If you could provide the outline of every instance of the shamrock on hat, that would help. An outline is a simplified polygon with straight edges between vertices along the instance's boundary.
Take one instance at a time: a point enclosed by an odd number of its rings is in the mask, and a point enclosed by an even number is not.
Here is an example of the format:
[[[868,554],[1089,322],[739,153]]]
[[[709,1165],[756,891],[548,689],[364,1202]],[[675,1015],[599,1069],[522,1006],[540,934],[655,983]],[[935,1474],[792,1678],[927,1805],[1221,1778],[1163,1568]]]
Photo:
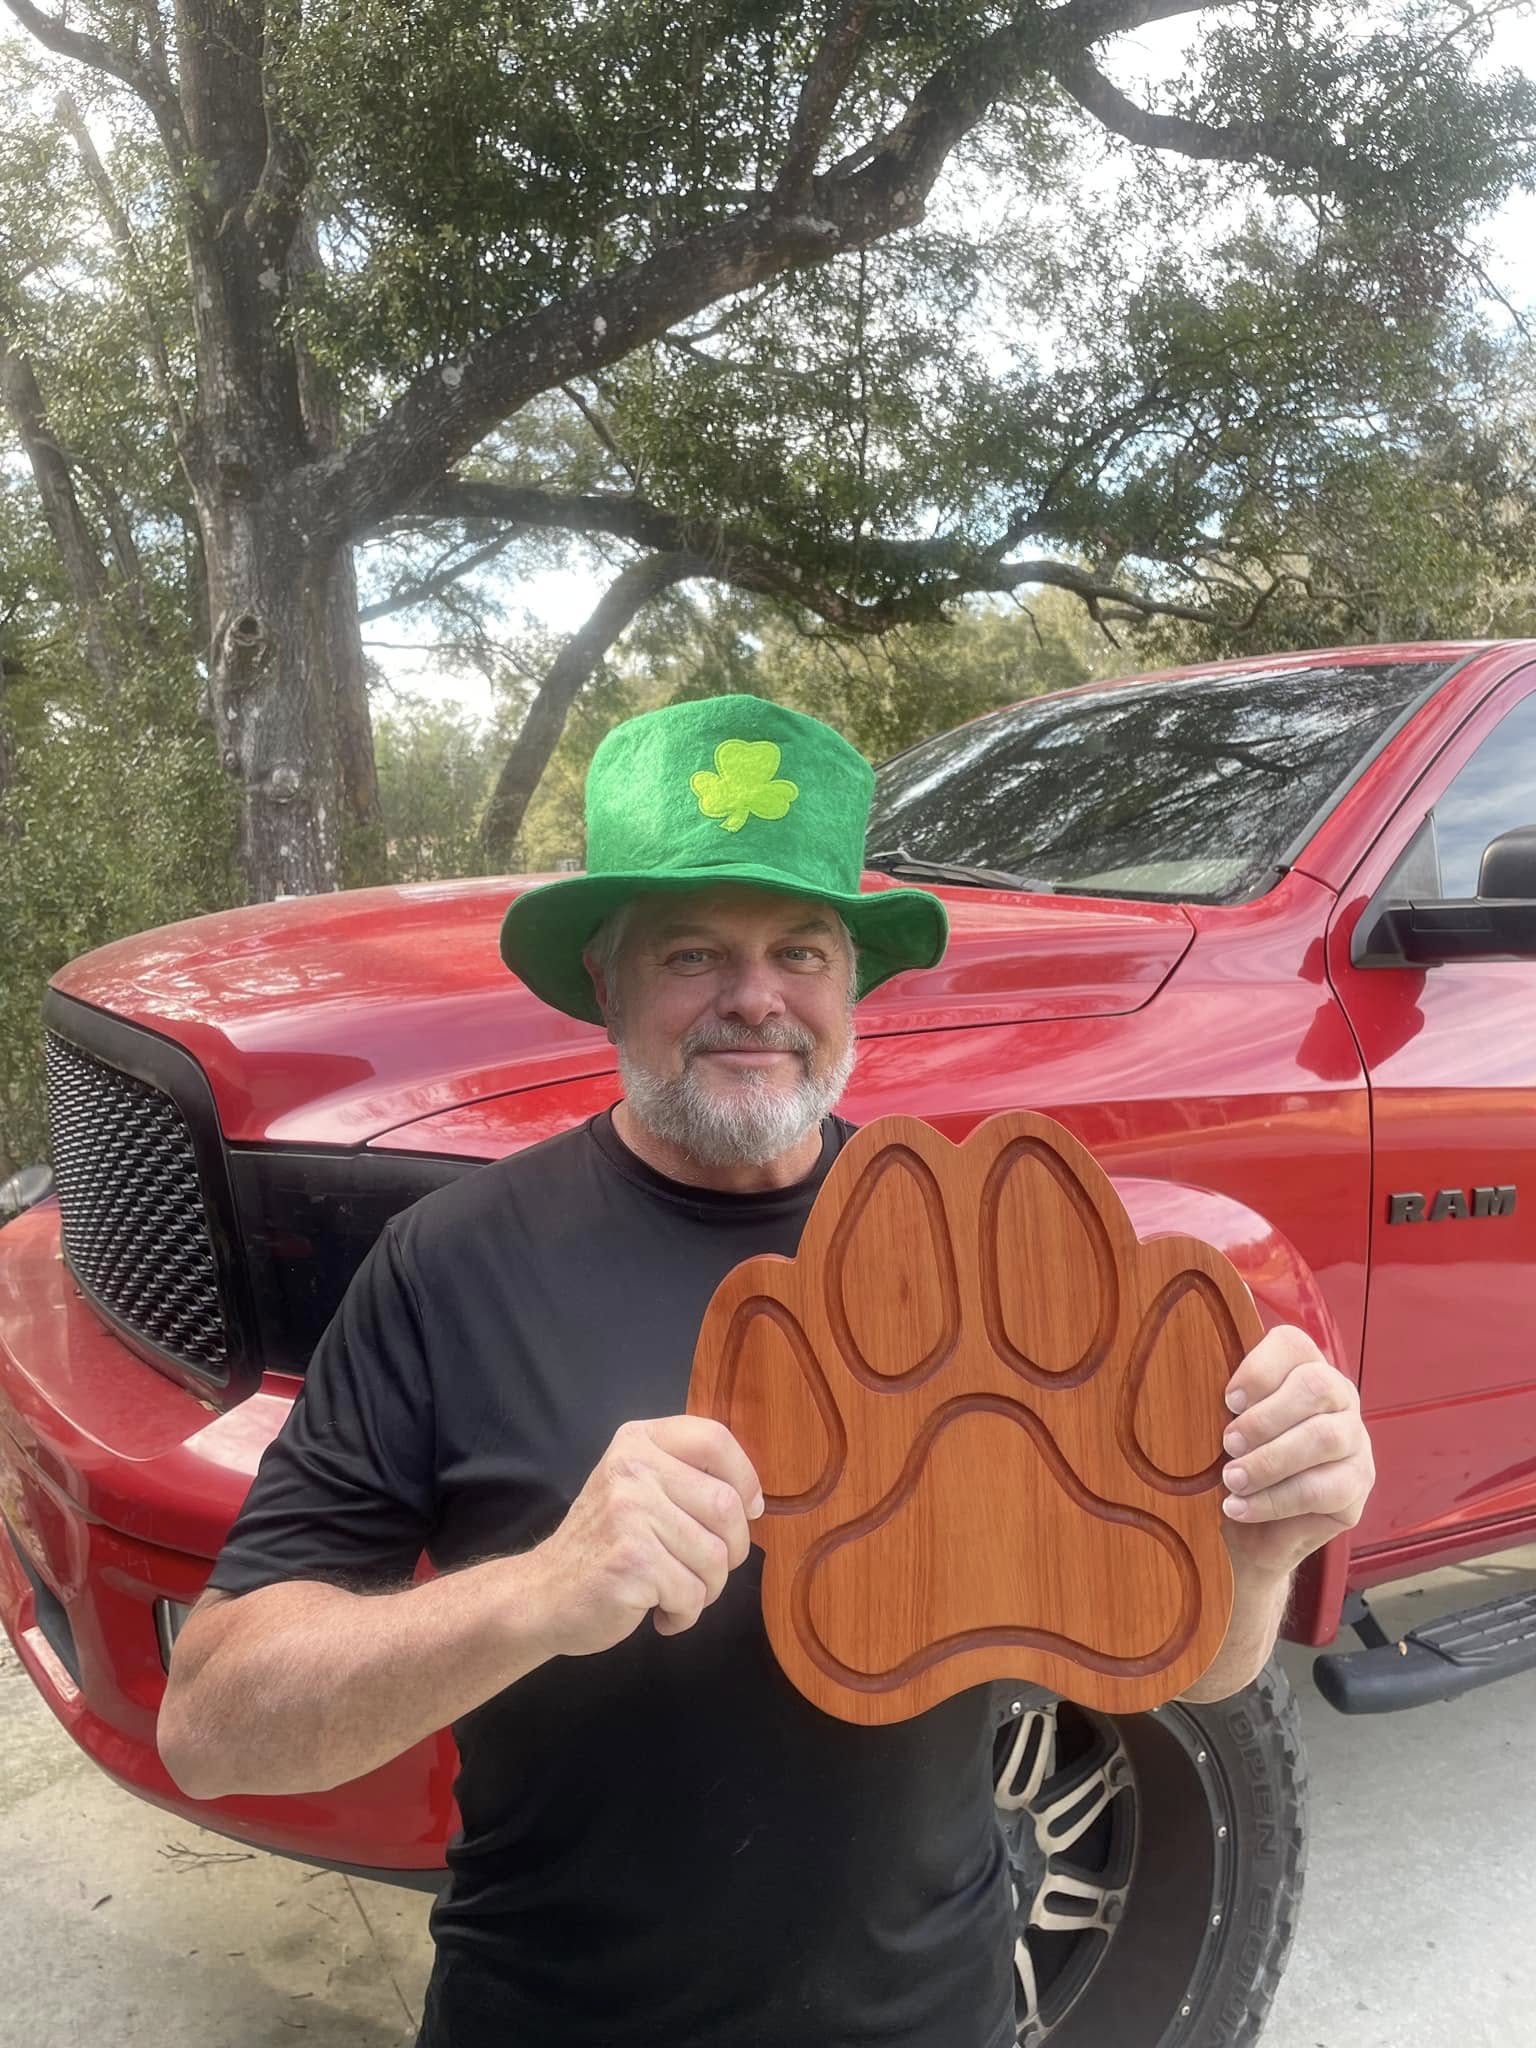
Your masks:
[[[623,722],[606,736],[593,756],[586,787],[588,871],[524,891],[513,900],[502,923],[500,948],[503,960],[540,998],[578,1019],[603,1021],[581,954],[600,924],[616,907],[642,893],[692,891],[736,881],[829,903],[841,914],[857,945],[859,997],[902,970],[934,965],[943,955],[948,929],[944,907],[931,892],[913,888],[860,889],[865,832],[874,785],[873,770],[855,748],[823,722],[754,696],[731,695],[673,705]]]

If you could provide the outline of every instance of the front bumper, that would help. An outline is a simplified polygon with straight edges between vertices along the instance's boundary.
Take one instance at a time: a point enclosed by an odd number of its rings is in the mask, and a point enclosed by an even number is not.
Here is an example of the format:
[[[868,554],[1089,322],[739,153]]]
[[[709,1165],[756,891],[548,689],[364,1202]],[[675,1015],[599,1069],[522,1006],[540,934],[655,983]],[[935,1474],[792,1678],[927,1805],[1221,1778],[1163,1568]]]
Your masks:
[[[175,1786],[157,1756],[154,1727],[165,1680],[155,1602],[194,1603],[254,1475],[259,1458],[287,1414],[296,1383],[270,1376],[253,1396],[226,1411],[143,1363],[102,1326],[74,1284],[60,1250],[58,1207],[50,1199],[0,1230],[0,1619],[32,1681],[79,1746],[127,1790],[199,1824],[280,1853],[389,1874],[438,1869],[457,1818],[451,1794],[457,1754],[446,1731],[353,1783],[315,1794],[194,1801]]]

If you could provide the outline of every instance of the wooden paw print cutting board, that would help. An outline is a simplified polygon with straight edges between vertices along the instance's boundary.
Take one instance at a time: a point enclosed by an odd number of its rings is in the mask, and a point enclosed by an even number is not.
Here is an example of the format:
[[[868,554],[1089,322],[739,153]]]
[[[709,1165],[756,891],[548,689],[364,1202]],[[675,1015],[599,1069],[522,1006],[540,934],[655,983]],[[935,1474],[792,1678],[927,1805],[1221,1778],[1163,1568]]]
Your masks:
[[[688,1410],[724,1421],[756,1463],[768,1505],[753,1534],[764,1553],[764,1615],[773,1650],[796,1687],[828,1713],[869,1725],[904,1720],[984,1680],[1028,1680],[1103,1712],[1141,1711],[1181,1693],[1213,1660],[1231,1616],[1232,1582],[1220,1506],[1225,1382],[1263,1330],[1249,1293],[1222,1254],[1189,1237],[1139,1241],[1106,1175],[1067,1130],[1041,1115],[1019,1112],[991,1118],[958,1147],[915,1118],[884,1118],[855,1133],[821,1187],[795,1258],[759,1256],[729,1273],[707,1308],[694,1360]]]

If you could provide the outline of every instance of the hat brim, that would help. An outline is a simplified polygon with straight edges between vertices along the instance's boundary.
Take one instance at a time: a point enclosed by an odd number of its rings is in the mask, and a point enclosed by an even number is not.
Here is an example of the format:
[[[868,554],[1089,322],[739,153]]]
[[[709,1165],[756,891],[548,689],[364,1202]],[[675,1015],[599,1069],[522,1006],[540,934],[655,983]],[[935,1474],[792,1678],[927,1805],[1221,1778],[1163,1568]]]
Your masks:
[[[531,889],[513,899],[501,925],[500,952],[505,965],[536,995],[563,1013],[595,1024],[604,1021],[581,954],[607,915],[635,896],[653,893],[693,893],[725,883],[740,883],[834,906],[848,926],[858,952],[857,997],[861,999],[898,972],[937,965],[948,941],[948,919],[941,901],[927,891],[907,887],[848,893],[816,889],[775,869],[745,864],[678,873],[645,872],[572,876]]]

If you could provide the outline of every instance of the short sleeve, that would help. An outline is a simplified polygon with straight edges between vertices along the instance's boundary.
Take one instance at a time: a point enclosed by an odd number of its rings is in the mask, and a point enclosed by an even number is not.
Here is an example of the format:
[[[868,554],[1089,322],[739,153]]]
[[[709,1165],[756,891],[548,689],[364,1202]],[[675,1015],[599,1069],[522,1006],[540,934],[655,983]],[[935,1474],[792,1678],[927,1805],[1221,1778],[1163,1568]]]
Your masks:
[[[416,1296],[394,1228],[388,1223],[362,1264],[314,1352],[302,1389],[284,1426],[264,1453],[251,1489],[209,1577],[209,1585],[235,1595],[283,1581],[319,1580],[361,1589],[408,1581],[430,1534],[435,1512],[435,1421],[424,1334]]]

